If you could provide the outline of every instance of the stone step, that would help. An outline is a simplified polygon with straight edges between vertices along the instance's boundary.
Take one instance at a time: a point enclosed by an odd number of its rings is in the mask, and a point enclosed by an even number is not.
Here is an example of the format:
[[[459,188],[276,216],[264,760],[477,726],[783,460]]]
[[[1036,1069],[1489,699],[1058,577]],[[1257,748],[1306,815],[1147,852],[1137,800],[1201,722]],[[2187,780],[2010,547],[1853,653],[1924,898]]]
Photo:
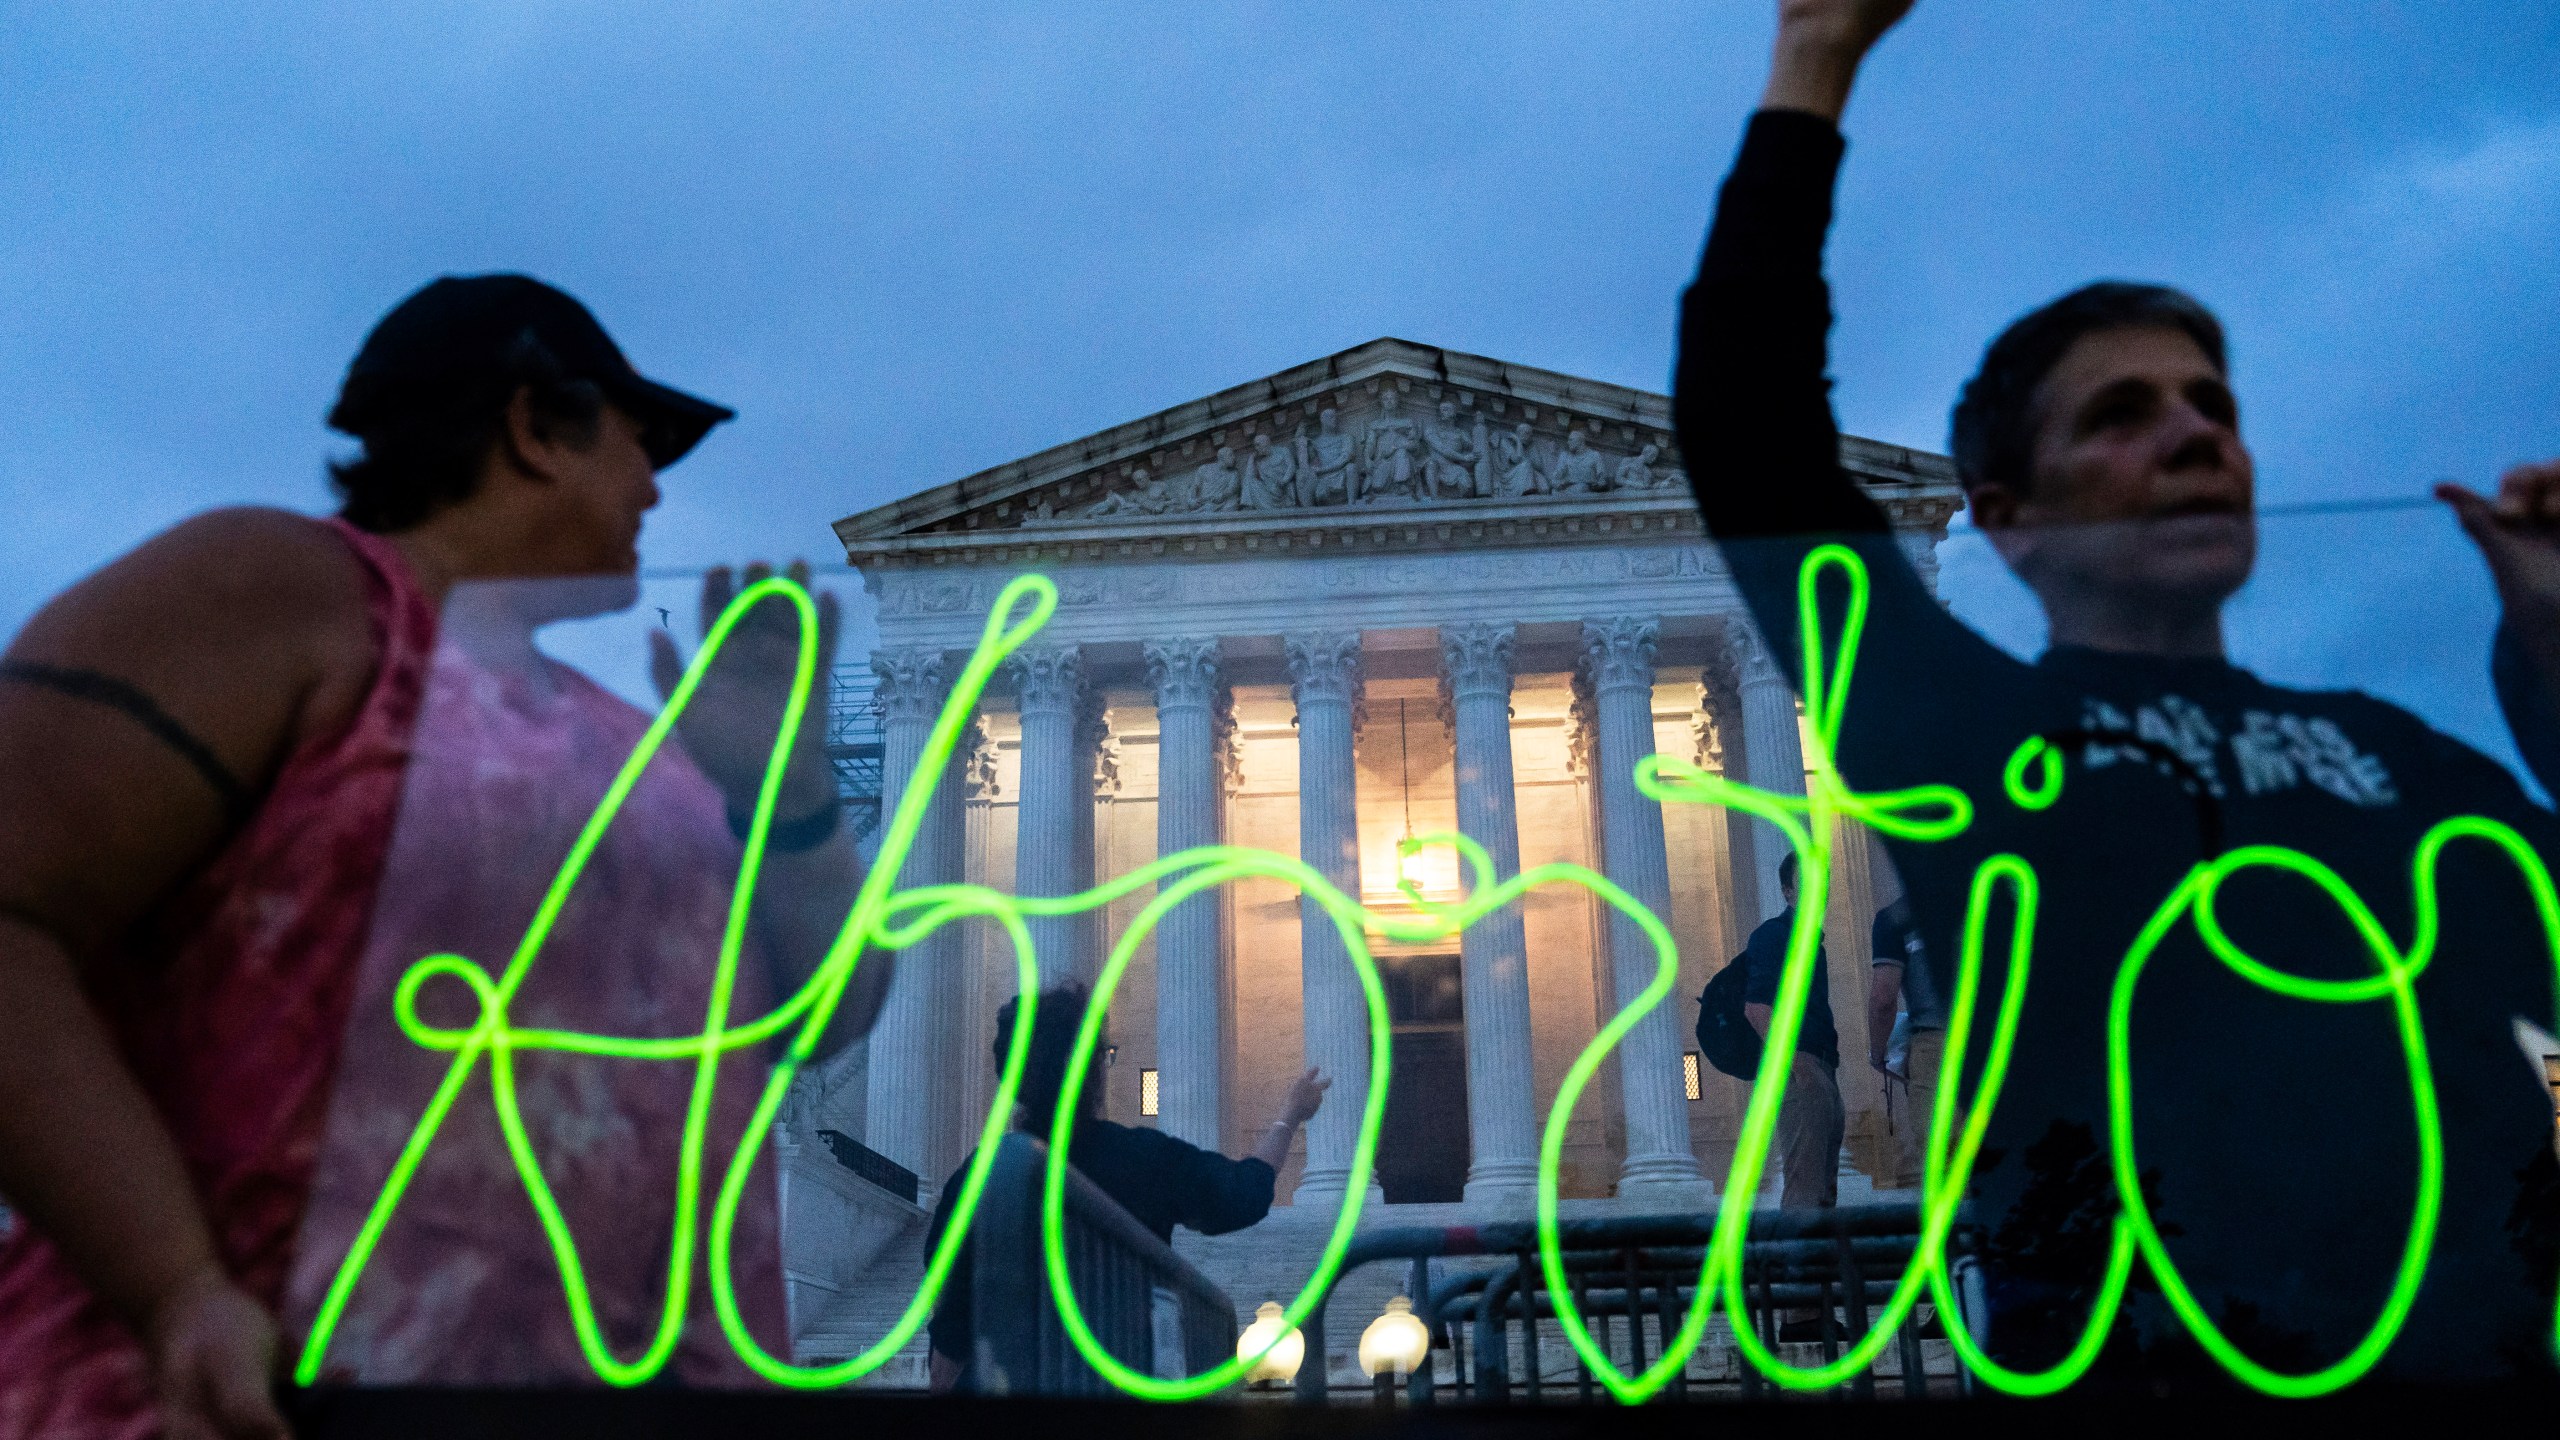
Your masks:
[[[838,1293],[801,1327],[794,1346],[798,1364],[831,1363],[864,1351],[891,1330],[923,1281],[923,1255],[920,1237],[910,1237],[880,1253],[855,1284]],[[921,1327],[894,1357],[857,1383],[862,1388],[923,1391],[929,1380],[928,1339]]]

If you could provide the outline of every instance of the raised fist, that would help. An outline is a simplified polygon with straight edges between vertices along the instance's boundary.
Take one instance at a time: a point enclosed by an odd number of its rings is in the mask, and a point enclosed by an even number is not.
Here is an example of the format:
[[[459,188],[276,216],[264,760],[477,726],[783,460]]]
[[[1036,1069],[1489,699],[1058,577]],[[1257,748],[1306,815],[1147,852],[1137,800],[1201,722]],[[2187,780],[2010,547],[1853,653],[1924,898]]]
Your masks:
[[[1801,111],[1839,121],[1862,60],[1878,39],[1912,9],[1915,0],[1779,0],[1779,26],[1770,78],[1762,99],[1762,108]]]
[[[1790,36],[1841,48],[1861,55],[1910,10],[1916,0],[1779,0],[1779,20],[1782,39]]]

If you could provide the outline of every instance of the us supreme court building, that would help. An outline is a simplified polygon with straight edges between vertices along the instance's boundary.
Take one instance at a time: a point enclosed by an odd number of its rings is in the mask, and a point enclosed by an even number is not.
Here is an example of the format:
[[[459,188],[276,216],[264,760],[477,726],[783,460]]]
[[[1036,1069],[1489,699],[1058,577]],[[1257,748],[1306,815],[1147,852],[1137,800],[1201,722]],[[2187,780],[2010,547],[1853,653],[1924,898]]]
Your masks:
[[[1650,802],[1632,784],[1635,761],[1657,750],[1770,790],[1803,789],[1800,706],[1759,641],[1693,508],[1665,396],[1385,338],[852,515],[833,527],[877,605],[878,643],[860,680],[879,710],[883,807],[916,782],[938,791],[902,884],[963,880],[1027,895],[1067,894],[1189,846],[1218,842],[1298,856],[1382,916],[1410,912],[1399,878],[1438,900],[1459,894],[1459,859],[1445,847],[1398,861],[1403,837],[1460,829],[1508,871],[1566,861],[1601,871],[1664,918],[1680,944],[1681,986],[1619,1049],[1576,1106],[1564,1151],[1562,1194],[1581,1208],[1655,1212],[1709,1204],[1731,1155],[1745,1088],[1699,1063],[1691,1034],[1697,992],[1779,905],[1776,834],[1718,807]],[[1540,1131],[1567,1067],[1656,965],[1640,933],[1584,889],[1557,885],[1433,945],[1371,937],[1393,1018],[1393,1069],[1370,1215],[1441,1220],[1528,1213]],[[1344,1195],[1366,1086],[1368,1033],[1361,988],[1337,931],[1286,886],[1255,879],[1186,903],[1144,942],[1112,1003],[1105,1114],[1236,1154],[1269,1122],[1302,1065],[1321,1065],[1335,1085],[1279,1179],[1280,1206],[1327,1223]],[[795,1123],[847,1135],[919,1177],[923,1206],[970,1145],[993,1091],[992,1018],[1018,986],[1012,950],[990,926],[971,926],[909,951],[869,1042],[807,1080]],[[1884,1095],[1864,1065],[1869,924],[1886,886],[1880,849],[1848,832],[1825,930],[1850,1122],[1843,1190],[1891,1167]],[[1056,581],[1057,615],[989,688],[969,742],[941,775],[914,775],[927,733],[1001,589],[1027,571]],[[1960,494],[1944,458],[1851,438],[1843,452],[1928,578]],[[1102,914],[1034,924],[1043,980],[1088,979],[1152,893],[1143,889]],[[1203,1264],[1248,1306],[1256,1296],[1208,1248]]]

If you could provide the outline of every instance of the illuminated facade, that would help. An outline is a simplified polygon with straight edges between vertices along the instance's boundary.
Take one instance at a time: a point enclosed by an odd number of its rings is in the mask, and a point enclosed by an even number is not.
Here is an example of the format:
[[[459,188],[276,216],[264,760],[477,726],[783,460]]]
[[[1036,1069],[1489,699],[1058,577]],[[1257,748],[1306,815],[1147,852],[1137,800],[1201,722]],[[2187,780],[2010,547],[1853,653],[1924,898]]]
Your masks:
[[[1068,893],[1177,849],[1214,840],[1299,855],[1376,909],[1395,909],[1400,871],[1428,896],[1455,893],[1456,857],[1443,848],[1398,861],[1402,837],[1461,829],[1510,867],[1569,860],[1601,871],[1668,919],[1682,949],[1683,991],[1625,1043],[1571,1121],[1562,1177],[1566,1197],[1656,1211],[1706,1203],[1729,1158],[1744,1087],[1707,1069],[1689,1099],[1691,998],[1777,904],[1774,843],[1716,809],[1646,803],[1627,778],[1642,753],[1666,750],[1769,788],[1801,788],[1797,703],[1762,649],[1691,506],[1664,396],[1382,339],[841,520],[835,530],[879,605],[875,678],[887,804],[905,782],[948,685],[1006,579],[1032,569],[1056,579],[1063,602],[950,769],[904,883],[960,878],[1026,894]],[[1557,889],[1435,948],[1374,943],[1395,1024],[1395,1064],[1372,1201],[1457,1206],[1431,1218],[1527,1211],[1538,1135],[1565,1068],[1653,963],[1585,891]],[[1280,1180],[1283,1205],[1328,1220],[1346,1185],[1367,1060],[1361,989],[1338,939],[1276,884],[1246,884],[1175,910],[1146,942],[1114,1002],[1106,1113],[1237,1154],[1272,1113],[1300,1065],[1321,1065],[1337,1083]],[[853,1134],[933,1187],[959,1160],[989,1099],[991,1019],[1015,982],[996,935],[956,933],[906,960],[869,1044],[811,1081],[796,1124]],[[1855,1172],[1885,1162],[1891,1147],[1876,1086],[1864,1082],[1866,948],[1876,889],[1860,843],[1842,870],[1828,929]],[[1852,439],[1844,455],[1898,524],[1925,577],[1959,496],[1942,458]],[[1045,977],[1088,978],[1148,896],[1141,892],[1095,923],[1060,920],[1035,935]],[[1156,1114],[1141,1115],[1141,1072],[1155,1071]]]

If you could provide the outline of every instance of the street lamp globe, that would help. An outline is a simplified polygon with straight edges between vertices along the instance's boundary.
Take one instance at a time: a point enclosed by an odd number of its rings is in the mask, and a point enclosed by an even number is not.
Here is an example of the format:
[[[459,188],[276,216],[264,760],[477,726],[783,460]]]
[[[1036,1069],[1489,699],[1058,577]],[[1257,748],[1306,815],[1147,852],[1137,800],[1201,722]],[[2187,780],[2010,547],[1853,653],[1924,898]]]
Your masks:
[[[1258,1307],[1256,1320],[1239,1336],[1237,1353],[1240,1358],[1254,1361],[1246,1377],[1248,1383],[1268,1380],[1283,1381],[1294,1379],[1304,1358],[1305,1342],[1300,1330],[1286,1325],[1282,1305],[1266,1301]]]
[[[1430,1348],[1430,1331],[1413,1312],[1410,1300],[1402,1295],[1388,1299],[1384,1312],[1367,1327],[1359,1344],[1358,1360],[1364,1374],[1373,1377],[1384,1371],[1407,1376],[1419,1368]]]

